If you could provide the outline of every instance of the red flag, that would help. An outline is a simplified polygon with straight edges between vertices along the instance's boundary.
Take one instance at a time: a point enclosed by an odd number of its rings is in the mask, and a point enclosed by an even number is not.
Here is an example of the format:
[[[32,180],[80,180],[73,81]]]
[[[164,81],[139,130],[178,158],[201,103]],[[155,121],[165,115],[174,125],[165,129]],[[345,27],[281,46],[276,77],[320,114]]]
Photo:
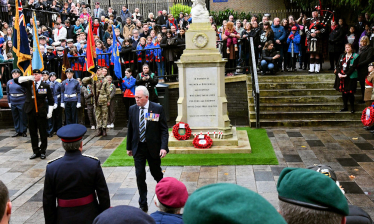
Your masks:
[[[96,74],[94,73],[96,72],[92,71],[95,67],[94,57],[95,59],[96,57],[95,42],[94,40],[92,28],[92,23],[90,19],[89,21],[88,33],[87,40],[87,47],[86,51],[87,65],[87,71],[91,73],[92,74]]]

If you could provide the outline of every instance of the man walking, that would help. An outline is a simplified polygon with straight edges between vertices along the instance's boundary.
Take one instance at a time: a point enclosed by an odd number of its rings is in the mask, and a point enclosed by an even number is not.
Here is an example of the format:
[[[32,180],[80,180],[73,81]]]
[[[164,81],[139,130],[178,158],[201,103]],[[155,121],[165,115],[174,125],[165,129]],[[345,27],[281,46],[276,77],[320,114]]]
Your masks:
[[[161,158],[164,158],[169,150],[168,147],[168,128],[164,111],[161,105],[149,101],[149,92],[145,86],[140,86],[136,88],[135,93],[136,105],[131,106],[129,110],[128,135],[127,138],[127,154],[134,157],[136,175],[137,179],[137,184],[140,196],[139,201],[140,208],[145,212],[148,212],[147,196],[146,173],[145,169],[146,161],[148,161],[151,174],[158,183],[163,178],[163,174],[161,168]]]

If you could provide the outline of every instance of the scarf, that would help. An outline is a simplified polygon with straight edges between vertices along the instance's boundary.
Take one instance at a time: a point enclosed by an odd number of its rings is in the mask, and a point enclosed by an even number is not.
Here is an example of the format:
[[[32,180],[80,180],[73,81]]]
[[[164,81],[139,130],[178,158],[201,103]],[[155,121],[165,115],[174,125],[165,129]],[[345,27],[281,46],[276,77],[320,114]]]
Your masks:
[[[367,49],[369,45],[365,45],[367,46],[360,46],[359,49],[359,54],[361,54],[361,52],[366,50]]]
[[[337,27],[337,25],[333,26],[331,26],[331,31],[334,31]]]
[[[61,28],[62,30],[62,25],[59,29],[58,27],[58,34],[57,34],[59,37],[59,32]]]
[[[94,29],[93,32],[94,35],[98,35],[98,29],[100,25],[101,24],[93,24]]]

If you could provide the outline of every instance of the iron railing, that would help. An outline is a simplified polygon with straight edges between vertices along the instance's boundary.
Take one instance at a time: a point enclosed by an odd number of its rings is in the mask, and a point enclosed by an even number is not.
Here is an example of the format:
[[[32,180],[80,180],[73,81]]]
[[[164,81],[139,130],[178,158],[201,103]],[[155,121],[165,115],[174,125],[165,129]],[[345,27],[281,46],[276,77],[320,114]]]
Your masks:
[[[260,128],[260,92],[258,80],[257,71],[257,65],[254,48],[254,44],[253,37],[250,37],[251,59],[252,58],[251,74],[252,90],[252,94],[254,101],[254,105],[256,120],[256,128]]]

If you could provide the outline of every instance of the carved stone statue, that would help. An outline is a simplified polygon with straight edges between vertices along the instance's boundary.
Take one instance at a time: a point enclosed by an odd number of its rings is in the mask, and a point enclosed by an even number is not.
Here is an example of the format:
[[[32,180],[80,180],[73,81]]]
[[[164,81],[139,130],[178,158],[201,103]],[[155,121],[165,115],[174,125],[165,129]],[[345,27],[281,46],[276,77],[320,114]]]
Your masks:
[[[206,7],[205,0],[192,0],[193,3],[191,11],[192,17],[192,22],[195,23],[204,23],[209,22],[209,12]]]

